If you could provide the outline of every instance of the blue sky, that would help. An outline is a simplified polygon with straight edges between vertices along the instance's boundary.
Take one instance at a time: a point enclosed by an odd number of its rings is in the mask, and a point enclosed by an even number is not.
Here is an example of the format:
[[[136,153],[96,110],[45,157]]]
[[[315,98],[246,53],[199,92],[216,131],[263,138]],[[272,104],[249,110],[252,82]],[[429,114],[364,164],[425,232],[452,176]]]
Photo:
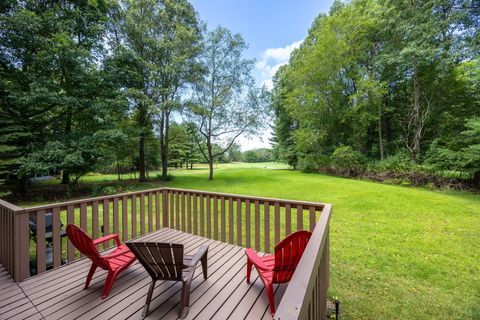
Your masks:
[[[208,29],[212,29],[220,25],[227,28],[236,33],[240,33],[249,45],[246,57],[256,59],[255,77],[259,84],[271,85],[271,78],[280,65],[287,63],[290,52],[301,43],[307,34],[310,26],[316,16],[320,13],[328,12],[333,0],[233,0],[189,0],[198,12],[201,19],[207,22]],[[248,140],[243,138],[239,141],[243,150],[269,146],[268,142],[269,132],[262,137],[258,137]]]

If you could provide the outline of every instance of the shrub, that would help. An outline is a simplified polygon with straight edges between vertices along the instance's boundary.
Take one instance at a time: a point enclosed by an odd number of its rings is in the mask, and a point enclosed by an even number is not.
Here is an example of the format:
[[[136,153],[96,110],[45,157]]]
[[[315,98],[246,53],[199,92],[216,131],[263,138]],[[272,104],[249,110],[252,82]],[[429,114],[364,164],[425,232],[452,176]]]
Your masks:
[[[345,175],[350,176],[356,176],[361,173],[365,171],[366,167],[367,161],[366,157],[361,153],[355,150],[349,146],[341,146],[336,148],[330,158],[336,170]]]
[[[401,152],[394,155],[388,157],[382,161],[376,163],[375,170],[383,172],[393,172],[397,173],[408,172],[412,171],[412,169],[418,169],[417,166],[407,153]]]
[[[301,157],[300,158],[298,162],[298,168],[303,172],[309,173],[323,171],[323,172],[327,172],[330,165],[330,160],[327,156],[319,154],[309,154]]]

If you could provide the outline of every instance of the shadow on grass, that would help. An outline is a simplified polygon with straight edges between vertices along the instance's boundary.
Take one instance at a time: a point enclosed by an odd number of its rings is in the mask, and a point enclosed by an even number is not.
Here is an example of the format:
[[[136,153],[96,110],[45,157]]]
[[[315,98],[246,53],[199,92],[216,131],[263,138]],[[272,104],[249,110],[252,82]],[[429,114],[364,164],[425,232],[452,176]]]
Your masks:
[[[476,293],[474,301],[475,301],[474,305],[471,308],[471,312],[472,318],[470,319],[480,319],[480,284],[477,284],[476,287]],[[462,302],[460,301],[459,301],[460,303]]]

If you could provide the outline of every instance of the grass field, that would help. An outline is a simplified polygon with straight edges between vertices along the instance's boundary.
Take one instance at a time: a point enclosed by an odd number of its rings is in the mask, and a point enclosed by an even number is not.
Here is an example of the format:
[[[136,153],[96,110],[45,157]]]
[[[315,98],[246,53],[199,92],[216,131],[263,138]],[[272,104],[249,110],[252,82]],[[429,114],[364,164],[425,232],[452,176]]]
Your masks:
[[[370,182],[346,179],[314,174],[306,174],[289,170],[283,165],[269,163],[221,165],[215,170],[215,181],[207,181],[207,169],[171,171],[175,177],[174,181],[127,185],[130,190],[135,190],[165,185],[169,186],[232,193],[332,203],[334,207],[331,225],[331,262],[330,295],[340,298],[342,319],[480,319],[480,196],[468,193],[435,191],[386,185]],[[116,179],[115,175],[86,176],[82,183],[86,184],[103,182]],[[41,182],[46,185],[54,182]]]

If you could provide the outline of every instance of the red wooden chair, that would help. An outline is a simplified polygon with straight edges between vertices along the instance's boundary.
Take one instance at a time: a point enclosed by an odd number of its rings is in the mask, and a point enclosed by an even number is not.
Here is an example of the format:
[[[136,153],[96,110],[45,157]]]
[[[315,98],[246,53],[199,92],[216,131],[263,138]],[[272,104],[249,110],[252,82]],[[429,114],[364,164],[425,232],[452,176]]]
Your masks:
[[[117,234],[112,234],[93,240],[81,229],[73,224],[68,224],[66,230],[68,238],[77,249],[84,255],[92,260],[92,265],[86,279],[85,289],[88,287],[95,272],[98,267],[108,271],[108,273],[103,290],[102,299],[105,299],[108,295],[115,280],[119,273],[124,270],[136,260],[134,255],[127,246],[121,243]],[[111,240],[115,240],[117,247],[113,252],[103,256],[99,254],[96,245],[106,242]]]
[[[258,256],[256,252],[250,248],[246,249],[247,261],[247,283],[250,283],[250,278],[252,266],[255,266],[264,285],[265,285],[266,291],[269,301],[270,309],[272,316],[275,314],[275,308],[273,288],[273,283],[286,283],[290,280],[311,236],[311,232],[307,231],[298,231],[289,235],[275,246],[275,253],[272,255],[266,255],[262,257]]]

